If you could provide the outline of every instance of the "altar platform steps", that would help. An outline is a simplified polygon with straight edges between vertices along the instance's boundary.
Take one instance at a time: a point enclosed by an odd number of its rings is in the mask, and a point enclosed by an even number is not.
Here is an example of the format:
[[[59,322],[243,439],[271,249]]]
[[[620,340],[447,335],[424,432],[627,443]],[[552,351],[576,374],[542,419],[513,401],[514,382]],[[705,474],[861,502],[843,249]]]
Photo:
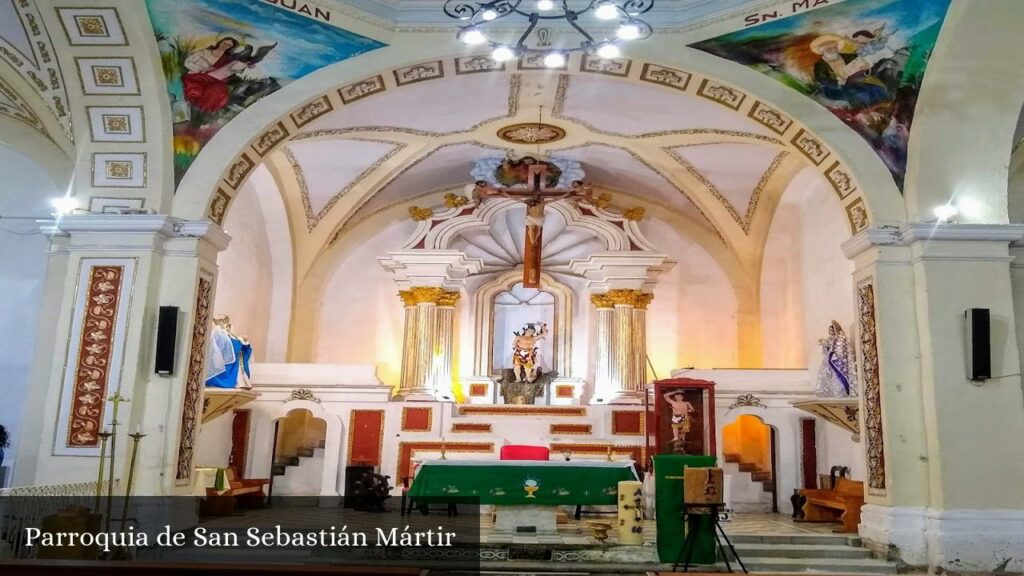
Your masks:
[[[772,535],[737,534],[730,537],[744,563],[751,572],[766,573],[814,572],[832,574],[897,574],[897,567],[895,563],[874,559],[870,550],[863,548],[859,537],[840,534]]]

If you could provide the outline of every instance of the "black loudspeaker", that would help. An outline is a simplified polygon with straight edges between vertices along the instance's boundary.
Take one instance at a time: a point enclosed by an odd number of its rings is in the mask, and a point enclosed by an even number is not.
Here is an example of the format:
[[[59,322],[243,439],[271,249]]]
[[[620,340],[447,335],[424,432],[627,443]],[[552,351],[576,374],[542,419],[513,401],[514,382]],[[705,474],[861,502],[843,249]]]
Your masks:
[[[355,483],[368,476],[374,472],[374,467],[370,466],[355,466],[346,466],[345,487],[343,497],[343,508],[353,508],[356,500],[355,495],[356,490]]]
[[[965,312],[967,327],[967,349],[968,355],[967,360],[968,375],[971,381],[981,381],[991,378],[990,326],[990,309],[978,308],[971,308]]]
[[[156,346],[155,373],[163,375],[170,375],[174,373],[174,368],[176,348],[178,315],[179,309],[175,306],[161,306],[159,310]]]

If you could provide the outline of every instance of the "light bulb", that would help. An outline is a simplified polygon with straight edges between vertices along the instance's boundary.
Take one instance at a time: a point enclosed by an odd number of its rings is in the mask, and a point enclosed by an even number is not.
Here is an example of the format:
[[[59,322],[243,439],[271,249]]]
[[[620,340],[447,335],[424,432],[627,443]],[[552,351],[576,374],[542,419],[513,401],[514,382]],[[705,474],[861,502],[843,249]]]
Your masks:
[[[476,45],[481,44],[487,41],[486,36],[478,29],[474,27],[471,27],[464,30],[464,31],[460,36],[460,40],[464,43],[470,45]]]
[[[958,213],[958,209],[954,206],[950,204],[938,205],[934,210],[934,214],[940,222],[949,222],[954,220]]]
[[[635,24],[627,23],[619,27],[616,34],[619,39],[626,40],[633,40],[639,38],[640,34],[640,28]]]
[[[502,45],[495,48],[492,53],[492,57],[495,61],[502,62],[514,59],[516,55],[513,49],[504,45]]]
[[[547,55],[544,59],[544,65],[549,68],[560,68],[566,65],[566,57],[562,53],[554,52]]]
[[[610,1],[606,1],[599,4],[595,9],[594,15],[599,19],[604,20],[611,20],[616,18],[620,15],[618,7]]]
[[[481,14],[482,19],[486,21],[491,21],[497,18],[498,14],[496,10],[490,9],[485,9]]]
[[[612,59],[617,58],[622,54],[620,49],[615,43],[604,43],[598,48],[597,53],[598,56],[603,59]]]
[[[59,216],[63,216],[71,213],[78,208],[78,201],[74,198],[70,196],[60,196],[62,197],[52,198],[50,202],[55,211],[55,214]]]
[[[537,0],[536,5],[537,10],[544,11],[550,10],[554,8],[554,4],[553,0]]]

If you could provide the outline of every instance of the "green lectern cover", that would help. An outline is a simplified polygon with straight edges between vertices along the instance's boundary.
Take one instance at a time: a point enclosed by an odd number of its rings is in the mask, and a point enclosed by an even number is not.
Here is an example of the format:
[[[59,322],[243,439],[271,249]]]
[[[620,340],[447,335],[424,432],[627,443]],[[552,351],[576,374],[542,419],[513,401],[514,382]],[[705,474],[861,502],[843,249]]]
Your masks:
[[[683,477],[685,467],[714,467],[716,463],[715,456],[663,455],[653,456],[655,481],[655,499],[658,555],[661,562],[674,563],[680,559],[685,532],[681,515],[683,502]],[[714,526],[710,516],[691,516],[689,529],[698,529],[699,535],[691,559],[691,564],[714,564],[716,559],[714,532]]]

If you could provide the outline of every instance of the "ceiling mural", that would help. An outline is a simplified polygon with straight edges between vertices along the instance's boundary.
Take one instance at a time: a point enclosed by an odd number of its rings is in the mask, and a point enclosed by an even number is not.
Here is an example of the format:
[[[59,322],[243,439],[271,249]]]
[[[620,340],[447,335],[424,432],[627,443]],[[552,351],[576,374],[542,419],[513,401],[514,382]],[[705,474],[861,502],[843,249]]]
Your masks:
[[[887,166],[901,190],[906,169],[908,138],[925,69],[951,0],[848,0],[841,3],[696,43],[693,47],[747,66],[811,97],[864,137]]]
[[[290,82],[326,66],[384,46],[377,41],[263,2],[236,2],[229,0],[147,0],[147,6],[156,35],[168,88],[172,111],[175,179],[179,182],[202,148],[220,128],[253,103]]]

